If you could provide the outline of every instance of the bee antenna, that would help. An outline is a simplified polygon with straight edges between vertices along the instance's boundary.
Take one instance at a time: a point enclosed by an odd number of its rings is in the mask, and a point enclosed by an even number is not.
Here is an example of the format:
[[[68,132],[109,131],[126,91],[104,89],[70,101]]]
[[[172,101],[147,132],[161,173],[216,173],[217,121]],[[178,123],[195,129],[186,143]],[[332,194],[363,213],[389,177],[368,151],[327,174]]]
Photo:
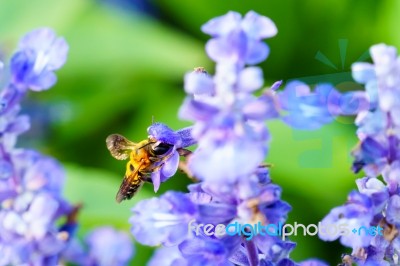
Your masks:
[[[141,149],[149,145],[156,143],[157,142],[149,142],[147,143],[137,149]]]

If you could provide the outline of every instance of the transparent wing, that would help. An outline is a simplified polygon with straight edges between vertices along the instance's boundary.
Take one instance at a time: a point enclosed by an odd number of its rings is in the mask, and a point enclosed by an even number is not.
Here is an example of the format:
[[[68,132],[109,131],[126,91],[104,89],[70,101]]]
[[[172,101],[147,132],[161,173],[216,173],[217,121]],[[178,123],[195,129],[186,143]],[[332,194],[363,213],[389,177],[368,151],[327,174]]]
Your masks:
[[[121,135],[117,134],[112,134],[107,137],[106,142],[107,147],[113,157],[119,160],[125,160],[129,158],[129,155],[132,150],[135,149],[136,145],[135,143],[128,140],[128,139]]]

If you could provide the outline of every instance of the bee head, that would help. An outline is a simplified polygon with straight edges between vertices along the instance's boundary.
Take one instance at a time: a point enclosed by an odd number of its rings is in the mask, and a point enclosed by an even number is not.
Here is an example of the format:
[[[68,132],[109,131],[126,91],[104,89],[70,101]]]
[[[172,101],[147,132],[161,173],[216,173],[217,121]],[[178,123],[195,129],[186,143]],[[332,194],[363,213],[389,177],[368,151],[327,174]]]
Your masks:
[[[172,149],[173,145],[161,142],[156,142],[151,148],[152,152],[157,156],[161,156],[166,154]]]

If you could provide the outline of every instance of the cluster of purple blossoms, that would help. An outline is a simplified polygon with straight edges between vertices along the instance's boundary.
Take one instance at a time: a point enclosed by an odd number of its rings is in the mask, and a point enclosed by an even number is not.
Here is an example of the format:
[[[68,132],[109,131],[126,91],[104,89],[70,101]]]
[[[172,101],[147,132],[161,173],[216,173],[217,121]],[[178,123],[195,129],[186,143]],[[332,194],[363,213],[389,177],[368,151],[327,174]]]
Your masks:
[[[67,248],[62,252],[63,259],[75,265],[90,266],[123,266],[128,265],[130,260],[133,255],[133,251],[132,242],[130,237],[126,232],[117,231],[111,227],[105,226],[96,228],[85,237],[84,243],[82,243],[75,238],[71,240]]]
[[[159,197],[141,201],[132,209],[133,215],[130,220],[134,237],[142,244],[159,247],[148,265],[183,265],[227,265],[234,266],[277,265],[281,266],[310,265],[321,266],[326,264],[318,260],[309,260],[299,263],[293,261],[288,257],[296,244],[275,235],[256,235],[249,240],[243,235],[210,234],[201,230],[192,230],[191,226],[199,228],[202,224],[211,224],[213,228],[234,223],[245,224],[277,224],[285,222],[291,206],[281,199],[281,188],[272,182],[267,165],[263,163],[268,151],[269,132],[264,122],[269,119],[281,119],[293,127],[304,128],[312,121],[310,128],[317,128],[332,121],[338,114],[355,112],[349,104],[356,95],[339,94],[332,86],[321,85],[313,92],[303,83],[291,83],[284,92],[276,92],[282,82],[277,82],[257,95],[264,83],[262,70],[254,65],[266,59],[269,53],[269,48],[262,40],[273,36],[278,32],[272,20],[251,11],[243,17],[235,12],[230,12],[223,16],[212,19],[202,27],[202,31],[212,36],[206,45],[207,54],[216,64],[215,75],[211,76],[201,67],[185,76],[184,88],[188,95],[179,111],[180,118],[195,122],[191,128],[175,132],[165,125],[158,123],[151,126],[148,130],[150,137],[175,145],[177,152],[195,143],[197,147],[190,153],[186,153],[186,161],[180,163],[184,171],[197,182],[189,186],[187,193],[170,191]],[[164,166],[176,171],[179,164],[168,160]]]
[[[365,84],[366,92],[366,97],[369,101],[369,106],[360,110],[356,118],[357,132],[359,143],[353,151],[354,160],[353,171],[358,172],[364,169],[365,177],[356,180],[358,191],[351,192],[345,205],[335,208],[324,218],[323,223],[332,224],[347,224],[356,228],[362,227],[379,226],[383,228],[383,234],[367,234],[355,237],[352,235],[348,236],[320,237],[325,240],[334,240],[340,237],[341,244],[353,249],[351,255],[344,256],[343,265],[350,265],[354,263],[360,265],[377,265],[382,266],[399,264],[400,254],[400,238],[399,234],[400,226],[400,155],[399,151],[400,121],[398,117],[400,110],[400,59],[395,48],[382,44],[371,46],[370,51],[373,63],[356,63],[352,65],[353,77],[357,82]]]
[[[75,259],[67,254],[73,254],[71,241],[76,241],[73,237],[77,227],[76,218],[78,208],[70,204],[62,195],[65,177],[63,169],[57,161],[34,150],[19,148],[15,146],[18,136],[30,128],[29,116],[20,114],[20,103],[29,90],[39,91],[48,89],[56,83],[56,77],[54,71],[60,68],[66,61],[68,50],[68,45],[64,39],[56,36],[52,29],[42,28],[33,31],[25,35],[19,43],[18,49],[11,58],[7,71],[3,71],[2,83],[5,87],[0,90],[0,255],[0,265],[58,265],[62,261]],[[88,245],[86,261],[79,265],[125,265],[132,253],[132,247],[130,241],[126,241],[127,236],[111,234],[103,229],[96,229],[86,241]],[[121,243],[117,251],[96,240],[108,236],[110,243]],[[118,254],[122,250],[126,250],[123,255]]]
[[[282,121],[294,128],[305,130],[312,130],[317,129],[324,125],[332,122],[338,115],[352,115],[357,114],[360,110],[364,110],[368,108],[368,101],[364,92],[360,91],[351,91],[343,93],[339,92],[330,84],[318,84],[312,93],[307,84],[299,81],[292,81],[286,85],[285,89],[278,93],[278,102]]]

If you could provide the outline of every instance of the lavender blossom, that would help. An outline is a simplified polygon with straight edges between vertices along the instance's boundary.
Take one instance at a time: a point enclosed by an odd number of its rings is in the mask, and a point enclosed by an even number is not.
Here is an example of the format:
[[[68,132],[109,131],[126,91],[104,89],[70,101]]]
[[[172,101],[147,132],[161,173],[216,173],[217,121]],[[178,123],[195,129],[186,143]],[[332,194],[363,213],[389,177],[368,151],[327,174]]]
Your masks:
[[[346,266],[355,263],[359,265],[397,265],[399,261],[400,249],[400,239],[398,235],[400,223],[399,212],[400,208],[399,173],[399,140],[398,119],[400,107],[400,58],[397,54],[395,48],[381,44],[371,46],[370,52],[374,64],[364,63],[353,63],[353,78],[358,82],[365,84],[366,92],[370,101],[369,109],[360,111],[356,117],[357,133],[360,142],[353,151],[354,160],[353,167],[354,173],[364,170],[366,177],[357,180],[358,191],[350,194],[348,204],[335,208],[325,217],[324,222],[345,222],[357,228],[361,226],[380,226],[383,234],[366,235],[359,237],[341,236],[341,244],[353,248],[352,253],[344,257],[343,261]],[[325,240],[333,240],[338,237],[332,237],[320,236]],[[383,183],[378,177],[383,176]]]
[[[356,114],[361,110],[367,110],[369,106],[365,92],[358,91],[343,93],[338,92],[331,84],[318,84],[312,93],[308,85],[298,81],[293,81],[286,85],[285,89],[278,93],[279,108],[281,111],[282,120],[293,128],[311,130],[320,128],[322,126],[332,122],[338,115],[352,115]]]
[[[107,265],[120,266],[126,265],[129,261],[133,254],[133,249],[132,242],[127,234],[122,232],[119,232],[114,229],[110,227],[101,227],[97,228],[87,235],[85,243],[88,245],[89,253],[89,261],[88,265],[109,266]]]
[[[27,88],[37,89],[42,86],[48,88],[54,83],[45,81],[48,74],[46,71],[55,70],[64,64],[68,48],[64,41],[55,41],[55,35],[50,29],[39,29],[27,34],[20,42],[19,49],[11,60],[11,73],[13,77],[0,94],[0,98],[3,105],[0,114],[0,163],[2,170],[2,178],[0,182],[1,202],[2,208],[0,212],[0,245],[7,255],[2,258],[2,265],[31,263],[33,265],[43,265],[57,257],[66,246],[71,235],[66,232],[59,231],[56,221],[61,217],[69,214],[72,208],[61,195],[65,173],[57,162],[34,151],[14,148],[18,135],[29,129],[29,116],[19,114],[20,107],[19,103],[25,94]]]
[[[398,57],[395,48],[383,44],[379,44],[371,47],[370,51],[374,64],[362,63],[355,63],[352,68],[353,70],[353,76],[356,81],[366,84],[366,88],[371,104],[371,108],[357,115],[356,123],[359,128],[357,132],[361,144],[354,151],[355,160],[353,169],[357,172],[363,168],[369,176],[376,176],[380,175],[385,167],[390,167],[390,165],[399,159],[398,146],[399,148],[398,131],[399,122],[397,113],[400,107],[400,101],[398,101],[400,93],[398,88],[400,84],[400,57]]]
[[[378,44],[370,47],[370,53],[374,64],[366,63],[355,63],[352,67],[352,71],[354,80],[365,85],[373,109],[379,106],[383,111],[387,112],[396,107],[400,104],[398,90],[398,85],[400,82],[400,78],[398,74],[400,70],[400,63],[396,48],[382,44]]]
[[[159,248],[156,250],[148,264],[148,266],[157,266],[170,265],[185,266],[187,265],[187,261],[183,258],[178,246],[172,246],[170,247],[163,247]]]
[[[206,44],[206,50],[210,58],[217,62],[224,63],[224,62],[243,65],[246,64],[256,64],[265,60],[269,53],[269,49],[267,45],[260,40],[272,37],[276,35],[277,29],[274,23],[268,18],[260,15],[253,11],[249,11],[243,19],[241,15],[235,12],[229,12],[225,15],[213,19],[202,26],[202,31],[214,37]]]
[[[278,114],[273,103],[274,100],[268,92],[259,97],[255,97],[252,93],[261,88],[264,82],[261,69],[257,67],[245,67],[245,64],[257,64],[268,56],[268,48],[261,40],[275,35],[277,30],[272,21],[251,11],[242,19],[238,13],[230,12],[224,16],[216,18],[205,24],[202,28],[204,32],[210,34],[213,38],[207,43],[206,50],[211,59],[217,62],[216,73],[213,78],[200,69],[185,76],[185,90],[189,95],[179,111],[180,118],[195,121],[192,132],[193,138],[197,140],[199,147],[190,159],[189,166],[195,176],[203,180],[211,180],[215,182],[226,182],[233,183],[253,172],[265,157],[267,150],[267,142],[269,135],[264,123],[265,119],[276,117]],[[247,154],[252,154],[252,160],[246,160]],[[247,164],[241,164],[245,160]],[[239,150],[243,152],[234,152]]]
[[[161,123],[153,123],[148,129],[149,138],[154,139],[160,142],[172,145],[172,150],[167,154],[172,154],[167,160],[162,162],[162,166],[160,171],[154,171],[151,176],[152,182],[154,186],[154,191],[157,192],[161,183],[166,181],[175,174],[178,168],[179,160],[179,154],[178,150],[192,145],[196,142],[191,135],[191,128],[186,128],[179,130],[175,132],[167,126]]]
[[[86,266],[107,266],[105,265],[119,266],[128,265],[130,259],[133,255],[134,249],[132,242],[128,234],[124,232],[115,230],[112,227],[105,226],[99,227],[89,232],[82,243],[77,239],[72,239],[66,249],[63,250],[62,255],[62,259],[77,265]]]
[[[68,46],[63,37],[57,37],[53,30],[46,28],[42,28],[33,31],[24,36],[19,43],[18,49],[11,59],[11,69],[12,83],[20,90],[30,89],[35,91],[46,90],[53,86],[56,82],[56,77],[53,71],[59,69],[66,61],[68,50]]]
[[[284,122],[296,128],[303,129],[316,129],[325,124],[332,122],[334,118],[333,113],[334,106],[331,103],[340,97],[339,91],[338,93],[333,86],[327,84],[317,86],[314,93],[310,93],[310,89],[305,83],[295,81],[288,84],[283,91],[279,93],[280,107],[289,113],[282,118]]]
[[[36,152],[27,150],[16,150],[7,155],[12,170],[8,178],[1,180],[0,192],[2,196],[1,200],[2,208],[0,212],[0,244],[4,250],[8,250],[9,257],[3,259],[5,264],[13,264],[34,263],[34,265],[43,265],[45,261],[58,255],[66,246],[69,240],[72,236],[65,230],[60,231],[56,223],[59,218],[66,216],[72,211],[72,207],[61,195],[61,190],[63,185],[64,173],[60,166],[55,160],[46,157]]]
[[[154,246],[161,244],[168,246],[179,244],[187,237],[187,225],[189,221],[196,217],[197,209],[196,205],[191,201],[188,195],[181,193],[168,192],[159,198],[153,198],[149,200],[144,200],[140,202],[132,209],[133,215],[131,219],[132,227],[132,233],[137,241],[143,244]]]
[[[174,192],[168,192],[159,199],[155,198],[142,201],[133,209],[132,224],[132,232],[136,240],[143,244],[154,245],[161,243],[165,246],[178,245],[181,252],[175,258],[185,265],[226,265],[233,265],[240,260],[243,265],[252,265],[246,255],[246,250],[241,250],[241,244],[247,241],[238,236],[227,236],[220,238],[213,236],[198,235],[194,232],[187,232],[191,222],[195,225],[200,223],[225,224],[236,222],[249,223],[255,223],[261,219],[268,219],[272,223],[284,222],[290,206],[279,199],[279,187],[268,183],[265,188],[258,192],[259,196],[247,193],[248,187],[243,187],[242,191],[237,191],[238,194],[248,198],[241,199],[232,195],[224,195],[219,191],[212,193],[203,191],[201,183],[190,186],[190,193],[186,194]],[[263,251],[266,260],[277,262],[285,258],[294,247],[295,243],[282,241],[279,237],[260,236],[255,238],[251,243]],[[234,189],[240,189],[239,185]],[[193,264],[193,260],[199,263]],[[158,265],[170,265],[164,263]]]
[[[213,37],[205,46],[209,57],[217,63],[215,76],[211,76],[202,68],[196,68],[194,72],[186,74],[184,86],[188,95],[179,111],[179,117],[195,122],[193,127],[174,132],[164,125],[158,123],[151,126],[148,131],[150,136],[156,140],[173,145],[176,150],[197,143],[197,148],[192,152],[186,154],[186,160],[181,164],[188,175],[200,181],[189,186],[189,193],[168,192],[159,198],[148,199],[140,202],[132,209],[133,213],[131,220],[133,234],[140,243],[150,245],[163,245],[155,254],[149,265],[225,265],[229,266],[240,265],[247,266],[266,265],[326,265],[320,261],[312,260],[297,264],[288,257],[296,244],[277,235],[251,235],[247,232],[231,235],[228,230],[219,235],[216,230],[211,235],[198,229],[201,224],[209,224],[215,227],[219,225],[227,226],[234,223],[247,224],[285,223],[288,213],[291,209],[290,205],[281,199],[281,187],[272,183],[268,167],[262,163],[268,151],[269,132],[265,124],[266,119],[280,118],[279,100],[275,91],[282,82],[275,83],[271,89],[263,90],[260,96],[255,96],[254,92],[262,88],[264,83],[262,69],[251,65],[264,61],[269,53],[269,47],[261,40],[274,36],[277,32],[274,23],[269,19],[251,11],[242,18],[237,12],[230,12],[225,15],[211,20],[202,27],[203,31]]]
[[[76,220],[77,208],[71,205],[62,195],[65,177],[64,171],[57,161],[36,151],[14,147],[19,135],[30,128],[29,116],[20,114],[20,102],[26,94],[28,89],[39,91],[50,88],[56,81],[56,77],[53,71],[58,69],[65,63],[68,50],[68,46],[63,38],[57,37],[51,29],[43,28],[30,32],[21,39],[18,49],[11,59],[10,66],[11,79],[7,82],[0,92],[0,240],[0,265],[58,265],[67,258],[63,254],[74,240],[77,224]],[[124,235],[102,231],[98,233],[114,239],[105,246],[103,241],[96,243],[97,239],[95,233],[87,240],[93,252],[93,262],[85,265],[124,265],[132,253],[129,239]],[[110,246],[117,250],[113,254]]]

